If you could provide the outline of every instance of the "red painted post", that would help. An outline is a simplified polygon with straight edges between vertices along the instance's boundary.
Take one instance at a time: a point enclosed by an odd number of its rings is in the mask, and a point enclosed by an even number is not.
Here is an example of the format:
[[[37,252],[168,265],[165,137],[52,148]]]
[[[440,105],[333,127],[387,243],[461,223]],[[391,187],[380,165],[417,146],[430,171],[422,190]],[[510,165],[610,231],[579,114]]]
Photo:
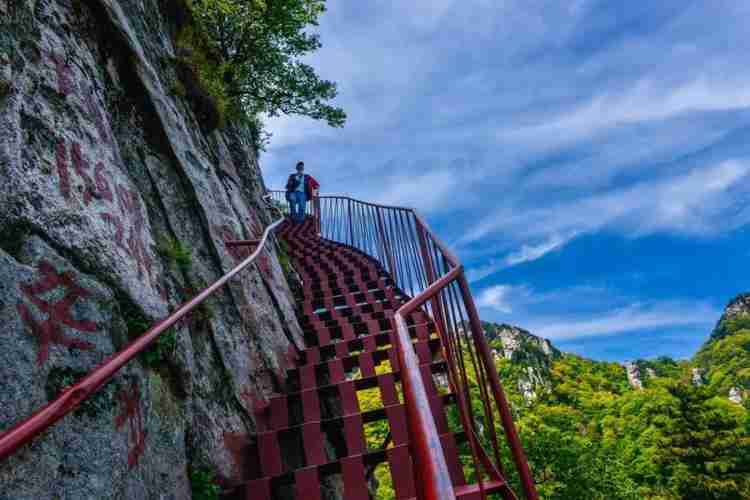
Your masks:
[[[349,231],[349,245],[355,246],[354,239],[353,225],[352,214],[352,202],[351,198],[347,198],[348,203],[347,206],[348,217]]]
[[[382,215],[382,207],[377,205],[376,210],[378,220],[378,224],[380,236],[388,262],[390,274],[391,274],[395,283],[399,283],[398,282],[394,259],[391,250],[390,241],[386,237]]]
[[[320,197],[316,191],[313,195],[313,215],[315,222],[316,231],[318,236],[321,237],[321,216],[320,201]]]
[[[414,458],[417,483],[424,499],[431,500],[455,500],[455,495],[439,435],[433,418],[426,391],[421,376],[417,359],[411,345],[411,341],[404,318],[399,310],[394,317],[395,333],[399,359],[401,380],[405,397],[411,442]]]
[[[432,258],[429,252],[425,229],[418,217],[416,220],[416,227],[420,246],[420,250],[428,281],[427,286],[435,282],[436,278]],[[431,300],[439,335],[441,339],[445,339],[445,323],[442,308],[437,297]]]
[[[519,473],[519,477],[527,500],[535,500],[539,499],[526,457],[513,421],[511,411],[503,390],[487,343],[484,337],[477,309],[474,303],[468,283],[463,271],[458,278],[464,303],[469,319],[472,331],[472,336],[479,355],[485,366],[488,377],[500,415],[501,420],[516,467]]]

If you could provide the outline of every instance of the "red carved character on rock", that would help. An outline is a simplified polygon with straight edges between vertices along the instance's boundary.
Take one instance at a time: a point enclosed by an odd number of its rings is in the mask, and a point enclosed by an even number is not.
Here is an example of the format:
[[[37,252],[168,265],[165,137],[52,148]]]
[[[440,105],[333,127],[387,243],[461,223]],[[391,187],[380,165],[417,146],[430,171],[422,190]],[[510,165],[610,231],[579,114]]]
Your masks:
[[[48,57],[54,63],[57,76],[58,90],[59,94],[65,97],[72,93],[74,84],[73,79],[72,70],[65,60],[63,56],[49,52]]]
[[[105,143],[110,143],[109,127],[106,121],[104,113],[96,98],[94,86],[90,85],[88,88],[84,88],[82,100],[90,117],[94,123],[99,133],[101,140]]]
[[[124,227],[120,217],[117,216],[110,213],[101,213],[100,216],[102,220],[111,225],[115,227],[115,242],[121,249],[127,253],[129,253],[129,248],[125,245],[124,236]]]
[[[20,285],[21,290],[28,300],[47,316],[46,320],[40,322],[36,321],[29,308],[25,303],[17,303],[17,309],[22,319],[31,329],[32,333],[38,340],[40,344],[37,360],[39,365],[43,365],[48,358],[50,343],[83,350],[93,350],[94,345],[81,339],[67,336],[63,333],[63,325],[83,333],[94,333],[100,328],[95,322],[88,320],[79,320],[72,317],[71,309],[78,298],[90,296],[90,292],[75,283],[72,272],[58,273],[52,265],[44,260],[37,265],[42,277],[38,281],[30,285]],[[65,295],[60,299],[54,302],[42,299],[41,295],[51,292],[61,286],[65,291]]]
[[[94,182],[88,174],[90,167],[89,162],[83,157],[80,144],[76,142],[72,144],[71,152],[71,156],[74,169],[78,176],[83,180],[85,185],[84,196],[84,204],[89,205],[93,196],[96,194],[96,188]]]
[[[80,144],[74,141],[68,149],[64,140],[60,140],[56,146],[55,157],[60,182],[59,183],[60,192],[66,200],[71,201],[71,161],[72,163],[72,171],[84,182],[83,198],[84,204],[88,206],[93,198],[97,198],[111,202],[113,201],[113,194],[106,176],[106,170],[104,164],[100,162],[95,167],[93,180],[89,173],[91,166],[84,155]]]
[[[115,421],[115,425],[118,430],[128,421],[129,427],[128,441],[129,445],[128,462],[129,467],[134,467],[138,462],[145,449],[145,441],[146,435],[144,429],[143,415],[140,403],[140,391],[135,381],[130,388],[125,388],[120,391],[118,396],[121,406],[121,411]]]
[[[144,271],[150,279],[152,267],[152,260],[147,251],[143,238],[143,231],[145,227],[145,217],[137,193],[121,185],[117,185],[116,190],[117,198],[120,209],[130,223],[131,230],[127,242],[128,253],[137,262],[139,277],[142,276]]]
[[[271,269],[271,265],[270,260],[265,249],[258,255],[257,262],[258,268],[262,275],[267,278],[272,278]]]

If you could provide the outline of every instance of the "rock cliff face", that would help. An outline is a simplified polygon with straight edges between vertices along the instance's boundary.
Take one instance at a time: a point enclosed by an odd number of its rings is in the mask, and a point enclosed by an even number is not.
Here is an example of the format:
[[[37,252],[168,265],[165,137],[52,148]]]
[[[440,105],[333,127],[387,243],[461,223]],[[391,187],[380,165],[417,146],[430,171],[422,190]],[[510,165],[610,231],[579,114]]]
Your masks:
[[[231,123],[219,131],[205,131],[186,99],[175,92],[173,28],[160,0],[0,0],[0,322],[0,432],[27,416],[199,290],[231,269],[246,254],[226,248],[225,239],[255,239],[272,219],[261,199],[265,190],[248,133]],[[254,410],[274,391],[282,390],[284,369],[303,341],[275,241],[260,259],[148,352],[133,362],[90,401],[0,465],[0,499],[119,499],[190,498],[190,480],[213,474],[227,482],[240,476],[239,450],[255,429]]]
[[[490,342],[494,355],[498,358],[504,358],[520,368],[517,384],[519,391],[527,402],[535,400],[541,391],[549,389],[549,371],[553,361],[561,357],[561,352],[553,346],[549,340],[534,335],[525,330],[514,326],[503,324],[483,323],[483,328],[486,336]]]
[[[691,359],[675,361],[667,357],[637,360],[623,363],[621,367],[629,386],[636,390],[642,390],[649,387],[653,378],[664,377],[676,379],[683,377],[696,386],[705,386],[736,404],[750,404],[750,294],[741,294],[729,302],[710,337],[704,345]],[[527,404],[532,403],[553,388],[552,377],[556,360],[571,360],[577,356],[559,352],[547,339],[536,336],[521,328],[503,324],[483,323],[485,334],[489,341],[501,373],[514,382],[515,389],[524,399]],[[592,368],[602,367],[603,371],[608,363],[579,358],[585,364]]]
[[[750,293],[744,293],[746,294],[741,294],[734,298],[727,306],[719,322],[720,323],[727,319],[750,314]]]
[[[643,385],[640,368],[637,363],[628,362],[624,365],[627,375],[628,381],[631,386],[636,389],[643,389]]]
[[[750,293],[741,294],[732,299],[726,307],[714,330],[711,335],[711,341],[719,340],[723,338],[729,333],[725,327],[730,321],[745,319],[750,317]]]

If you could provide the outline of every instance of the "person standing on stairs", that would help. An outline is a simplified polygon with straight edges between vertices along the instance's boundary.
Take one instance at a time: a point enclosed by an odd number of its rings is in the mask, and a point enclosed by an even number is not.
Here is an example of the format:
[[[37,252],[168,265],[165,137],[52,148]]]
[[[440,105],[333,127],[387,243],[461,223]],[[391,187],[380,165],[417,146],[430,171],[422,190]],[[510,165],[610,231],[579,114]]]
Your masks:
[[[296,166],[296,172],[290,175],[286,185],[286,198],[290,205],[291,218],[293,222],[300,223],[304,222],[307,201],[312,200],[313,196],[317,195],[319,184],[313,177],[304,173],[304,162],[299,161]]]

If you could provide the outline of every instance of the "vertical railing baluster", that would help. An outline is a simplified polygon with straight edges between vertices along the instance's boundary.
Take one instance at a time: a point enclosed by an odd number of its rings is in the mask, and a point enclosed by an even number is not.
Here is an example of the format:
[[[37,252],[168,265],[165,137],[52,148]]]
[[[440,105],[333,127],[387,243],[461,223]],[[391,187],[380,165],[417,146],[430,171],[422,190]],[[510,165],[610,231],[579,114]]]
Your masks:
[[[386,237],[386,233],[385,233],[381,207],[378,206],[376,209],[378,226],[381,238],[383,243],[383,247],[389,268],[389,270],[392,275],[394,282],[398,283],[398,277],[394,263],[392,251],[390,243]]]
[[[524,452],[516,429],[513,420],[512,414],[497,373],[492,362],[492,356],[483,334],[478,312],[472,298],[468,282],[463,272],[458,279],[471,326],[473,339],[481,357],[488,369],[488,375],[504,429],[526,498],[530,500],[537,500],[538,496]]]
[[[347,218],[349,222],[349,244],[354,246],[354,226],[352,226],[352,199],[348,197],[346,206],[347,208]]]
[[[507,399],[502,388],[463,269],[459,261],[433,234],[415,211],[398,207],[387,207],[358,201],[348,197],[318,197],[311,203],[309,209],[315,219],[318,232],[327,238],[350,246],[376,261],[379,267],[391,275],[393,285],[409,301],[399,308],[395,319],[402,338],[408,337],[403,317],[418,309],[426,312],[434,323],[448,367],[449,382],[456,397],[461,423],[466,432],[479,484],[476,496],[486,498],[483,470],[492,480],[504,476],[495,422],[499,420],[522,484],[526,500],[538,500],[538,495],[512,417]],[[475,399],[477,418],[486,420],[480,435],[471,398],[475,380],[478,385],[478,395]],[[288,210],[283,192],[274,192],[272,198]],[[501,493],[506,500],[516,497],[509,489]],[[405,341],[398,351],[409,350]],[[485,449],[485,444],[493,449],[490,455]],[[422,299],[410,299],[409,295],[416,297],[423,295]],[[414,463],[418,467],[421,458]]]

